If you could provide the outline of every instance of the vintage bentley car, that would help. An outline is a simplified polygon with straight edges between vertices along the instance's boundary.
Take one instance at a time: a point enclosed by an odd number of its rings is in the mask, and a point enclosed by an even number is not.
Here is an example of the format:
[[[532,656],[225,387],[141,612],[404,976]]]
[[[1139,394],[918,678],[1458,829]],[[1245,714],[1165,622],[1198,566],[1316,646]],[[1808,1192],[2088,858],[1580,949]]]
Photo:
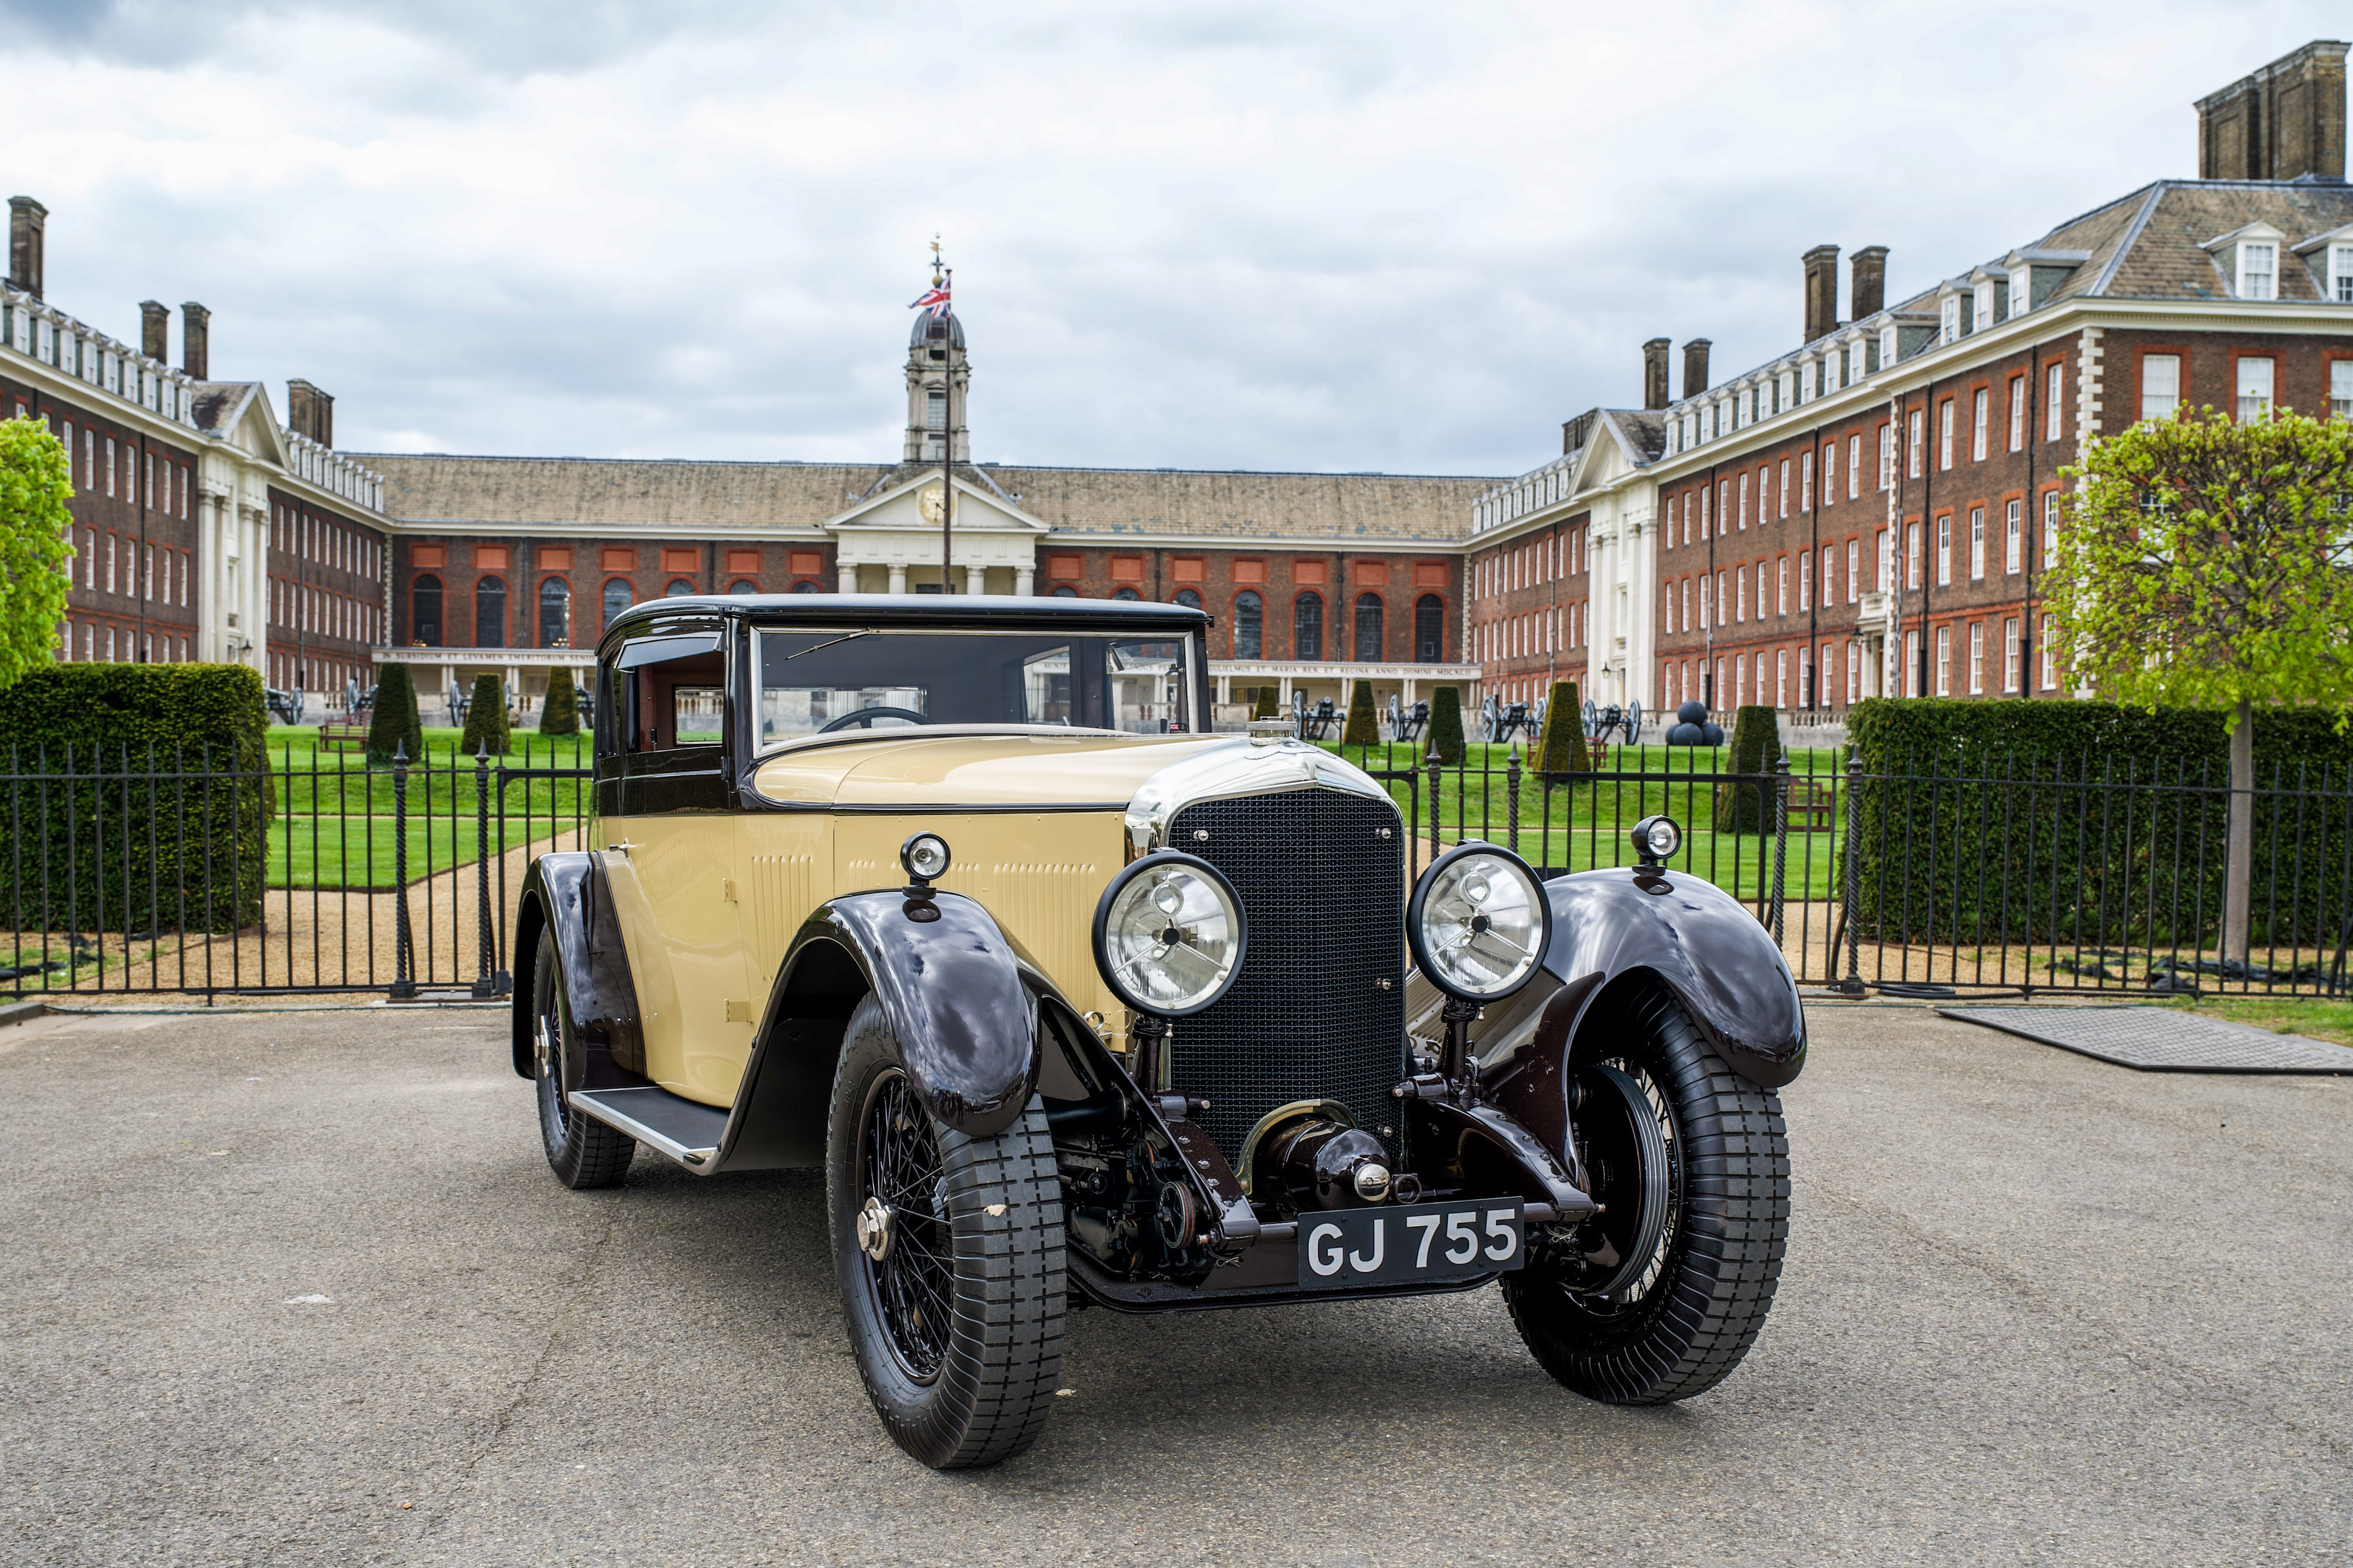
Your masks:
[[[639,1144],[698,1174],[822,1166],[848,1339],[890,1436],[923,1464],[945,1468],[1001,1461],[1035,1439],[1053,1402],[1067,1309],[1088,1305],[1141,1313],[1465,1291],[1495,1281],[1530,1351],[1566,1386],[1597,1400],[1655,1404],[1696,1394],[1733,1371],[1762,1325],[1780,1269],[1789,1195],[1779,1089],[1800,1071],[1807,1037],[1792,975],[1750,911],[1706,882],[1667,868],[1679,829],[1662,816],[1635,830],[1633,867],[1543,879],[1503,847],[1464,842],[1431,858],[1381,783],[1273,721],[1243,735],[1210,734],[1205,614],[1177,605],[1066,599],[807,596],[662,599],[617,616],[597,647],[594,769],[599,848],[537,858],[518,911],[512,1065],[535,1086],[548,1161],[570,1188],[617,1184]]]

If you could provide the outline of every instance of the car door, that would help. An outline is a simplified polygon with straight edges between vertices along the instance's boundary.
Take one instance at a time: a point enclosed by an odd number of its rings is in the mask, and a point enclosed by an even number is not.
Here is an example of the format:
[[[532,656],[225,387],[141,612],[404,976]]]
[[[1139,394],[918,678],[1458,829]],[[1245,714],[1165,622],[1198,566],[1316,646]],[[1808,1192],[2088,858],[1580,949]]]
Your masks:
[[[611,708],[613,758],[600,767],[606,868],[642,1014],[648,1078],[684,1098],[715,1105],[732,1104],[749,1052],[754,1024],[735,869],[737,826],[730,781],[729,648],[718,618],[660,620],[624,642],[607,668],[601,703]]]

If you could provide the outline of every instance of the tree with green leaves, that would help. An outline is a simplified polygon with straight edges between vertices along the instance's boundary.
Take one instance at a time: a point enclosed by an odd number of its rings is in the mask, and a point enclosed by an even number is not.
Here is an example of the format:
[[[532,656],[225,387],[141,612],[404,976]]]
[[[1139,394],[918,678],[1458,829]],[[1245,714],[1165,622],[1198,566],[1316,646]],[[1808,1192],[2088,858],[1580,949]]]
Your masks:
[[[1377,744],[1379,740],[1378,721],[1370,680],[1358,679],[1355,684],[1342,738],[1342,744],[1367,747]]]
[[[576,689],[568,668],[557,665],[551,672],[542,708],[539,729],[543,736],[575,735],[579,734],[579,717]]]
[[[1536,771],[1549,774],[1591,773],[1592,762],[1583,727],[1579,689],[1574,681],[1555,682],[1547,700],[1536,752]]]
[[[375,704],[372,712],[367,745],[368,760],[373,763],[390,763],[397,747],[410,763],[422,758],[423,735],[411,668],[405,663],[393,662],[379,668]]]
[[[504,754],[511,742],[511,730],[502,681],[499,676],[486,672],[478,676],[473,685],[461,741],[461,753],[470,758],[485,750],[493,756]]]
[[[9,686],[31,671],[54,662],[70,582],[69,504],[72,493],[67,451],[42,419],[27,418],[0,422],[0,687]]]
[[[1430,700],[1431,705],[1426,737],[1426,757],[1451,766],[1460,766],[1466,756],[1460,688],[1442,685],[1433,689]]]
[[[2089,443],[2081,466],[2062,471],[2078,486],[2062,503],[2058,552],[2045,586],[2059,626],[2053,649],[2075,676],[2122,703],[2217,709],[2229,713],[2231,787],[2221,938],[2225,961],[2247,961],[2254,812],[2253,726],[2259,706],[2318,703],[2338,708],[2340,731],[2353,709],[2353,422],[2316,420],[2282,410],[2240,423],[2208,407],[2146,422]]]

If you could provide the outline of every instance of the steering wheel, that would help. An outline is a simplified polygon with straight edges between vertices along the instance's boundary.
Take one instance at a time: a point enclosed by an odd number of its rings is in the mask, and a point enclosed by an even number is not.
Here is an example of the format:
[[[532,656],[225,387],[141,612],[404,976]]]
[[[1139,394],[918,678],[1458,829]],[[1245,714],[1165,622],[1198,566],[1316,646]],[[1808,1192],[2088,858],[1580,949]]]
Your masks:
[[[819,734],[854,727],[872,728],[877,719],[888,718],[902,720],[918,726],[929,722],[925,714],[900,707],[875,706],[858,710],[832,721],[820,728]]]

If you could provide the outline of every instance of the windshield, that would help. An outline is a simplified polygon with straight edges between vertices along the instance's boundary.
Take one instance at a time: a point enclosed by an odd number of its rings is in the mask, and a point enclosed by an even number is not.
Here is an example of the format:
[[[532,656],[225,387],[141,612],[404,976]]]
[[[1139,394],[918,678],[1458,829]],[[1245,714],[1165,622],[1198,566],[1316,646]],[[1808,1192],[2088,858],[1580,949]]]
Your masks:
[[[939,724],[1050,724],[1157,734],[1191,729],[1187,675],[1191,667],[1191,636],[1142,639],[1040,631],[761,631],[756,634],[757,721],[760,745],[829,731]]]

